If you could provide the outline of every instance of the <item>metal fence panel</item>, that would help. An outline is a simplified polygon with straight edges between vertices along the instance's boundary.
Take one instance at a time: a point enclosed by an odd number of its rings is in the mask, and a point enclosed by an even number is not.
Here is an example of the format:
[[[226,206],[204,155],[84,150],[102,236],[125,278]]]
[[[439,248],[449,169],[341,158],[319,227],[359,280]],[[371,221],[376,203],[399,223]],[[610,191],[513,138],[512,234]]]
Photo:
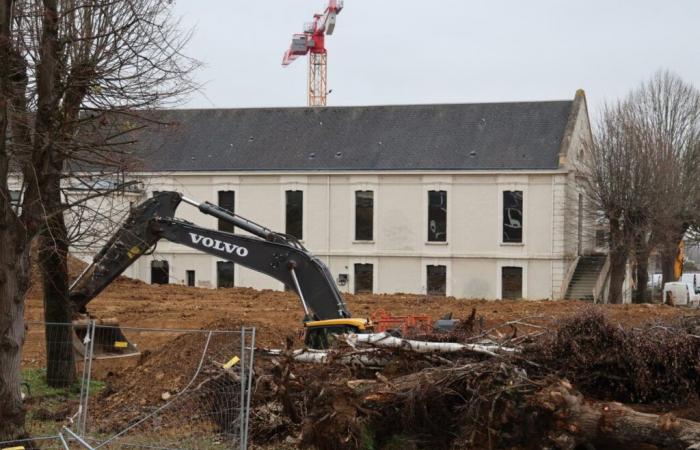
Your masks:
[[[247,448],[248,423],[255,339],[255,328],[242,328],[236,331],[126,328],[98,324],[90,321],[78,326],[60,325],[47,327],[38,323],[31,324],[28,335],[25,372],[35,378],[45,376],[47,364],[74,365],[77,381],[55,395],[64,403],[65,414],[56,417],[56,423],[48,427],[43,422],[29,421],[41,424],[28,429],[32,435],[61,433],[61,426],[67,425],[94,448],[148,447],[165,448]],[[65,350],[66,338],[78,352],[64,361],[45,361],[46,348]],[[29,402],[41,410],[49,399],[29,393]]]

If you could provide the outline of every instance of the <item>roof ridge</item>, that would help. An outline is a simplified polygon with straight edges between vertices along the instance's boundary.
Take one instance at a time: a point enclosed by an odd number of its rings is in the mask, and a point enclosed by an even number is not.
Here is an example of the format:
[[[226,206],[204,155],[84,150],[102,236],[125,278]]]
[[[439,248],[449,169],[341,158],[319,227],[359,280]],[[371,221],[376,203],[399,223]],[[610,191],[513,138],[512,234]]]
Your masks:
[[[175,111],[179,112],[190,111],[243,111],[266,110],[314,110],[318,111],[334,109],[371,109],[390,108],[419,107],[471,106],[498,105],[517,105],[557,103],[573,103],[572,99],[556,99],[558,100],[526,101],[507,101],[489,102],[453,103],[420,103],[398,104],[364,105],[340,105],[319,107],[299,106],[270,106],[248,107],[226,107],[178,108],[171,108],[155,109],[150,111]]]

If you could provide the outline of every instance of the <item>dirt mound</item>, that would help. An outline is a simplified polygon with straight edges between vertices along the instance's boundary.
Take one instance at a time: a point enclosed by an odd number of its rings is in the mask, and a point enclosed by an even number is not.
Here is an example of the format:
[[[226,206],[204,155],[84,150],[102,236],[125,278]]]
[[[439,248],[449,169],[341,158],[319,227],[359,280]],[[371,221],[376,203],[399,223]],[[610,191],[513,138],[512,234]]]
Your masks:
[[[116,368],[106,373],[104,379],[107,383],[106,389],[93,399],[93,415],[101,432],[117,431],[164,404],[169,400],[187,389],[189,394],[194,388],[202,390],[202,383],[206,381],[211,374],[214,367],[219,374],[221,366],[235,356],[240,356],[240,336],[238,332],[243,324],[239,321],[221,319],[206,325],[205,331],[193,331],[167,334],[171,337],[155,350],[144,350],[132,366],[128,367]],[[182,411],[182,405],[174,408],[178,413],[191,415],[194,411]],[[220,330],[210,334],[208,330]]]

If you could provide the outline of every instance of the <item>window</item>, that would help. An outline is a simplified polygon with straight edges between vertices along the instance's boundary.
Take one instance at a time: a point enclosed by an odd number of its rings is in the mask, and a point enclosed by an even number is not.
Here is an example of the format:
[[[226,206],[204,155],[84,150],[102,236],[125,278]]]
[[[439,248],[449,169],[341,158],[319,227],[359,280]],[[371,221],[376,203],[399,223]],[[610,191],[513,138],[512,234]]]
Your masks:
[[[227,210],[233,213],[235,210],[235,191],[218,191],[218,206]],[[227,232],[232,233],[234,232],[234,227],[232,223],[219,219],[218,224],[218,230]]]
[[[446,242],[447,203],[447,191],[429,191],[428,194],[429,199],[428,212],[428,242]]]
[[[169,265],[168,261],[162,260],[152,260],[151,263],[151,284],[169,284]]]
[[[354,294],[373,293],[373,264],[354,264]]]
[[[523,195],[523,191],[503,191],[503,243],[522,243],[522,215]]]
[[[502,291],[501,297],[504,299],[518,299],[522,298],[522,267],[502,267],[501,281]]]
[[[21,202],[21,191],[19,190],[11,190],[9,191],[10,195],[10,203],[13,209],[19,214],[20,210]]]
[[[229,261],[217,261],[217,288],[227,288],[234,287],[234,263]]]
[[[289,190],[285,192],[286,196],[286,209],[285,232],[299,239],[303,239],[303,191],[297,190]]]
[[[427,265],[427,294],[437,296],[446,296],[446,266],[442,265]]]
[[[19,206],[21,199],[21,191],[19,190],[11,190],[9,191],[10,195],[10,203],[14,206]]]
[[[195,285],[195,271],[193,270],[187,270],[186,272],[186,276],[187,286],[194,287]]]
[[[355,240],[360,241],[364,240],[369,241],[373,240],[373,191],[355,191]]]

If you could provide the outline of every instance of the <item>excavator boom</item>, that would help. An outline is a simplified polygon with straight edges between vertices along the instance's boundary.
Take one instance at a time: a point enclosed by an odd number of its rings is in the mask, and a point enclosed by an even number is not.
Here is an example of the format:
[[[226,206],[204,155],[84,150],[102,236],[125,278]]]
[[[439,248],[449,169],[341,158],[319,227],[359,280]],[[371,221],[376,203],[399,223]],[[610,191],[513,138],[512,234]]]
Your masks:
[[[210,203],[199,203],[187,198],[176,192],[162,192],[134,208],[124,224],[95,257],[92,263],[71,286],[70,298],[77,312],[84,312],[87,304],[140,257],[150,251],[161,238],[184,245],[266,274],[280,281],[297,292],[306,313],[305,321],[350,318],[350,313],[325,264],[311,254],[293,237],[278,233]],[[175,211],[182,200],[191,204],[204,213],[226,221],[254,235],[246,236],[204,228],[183,220],[174,218]]]

